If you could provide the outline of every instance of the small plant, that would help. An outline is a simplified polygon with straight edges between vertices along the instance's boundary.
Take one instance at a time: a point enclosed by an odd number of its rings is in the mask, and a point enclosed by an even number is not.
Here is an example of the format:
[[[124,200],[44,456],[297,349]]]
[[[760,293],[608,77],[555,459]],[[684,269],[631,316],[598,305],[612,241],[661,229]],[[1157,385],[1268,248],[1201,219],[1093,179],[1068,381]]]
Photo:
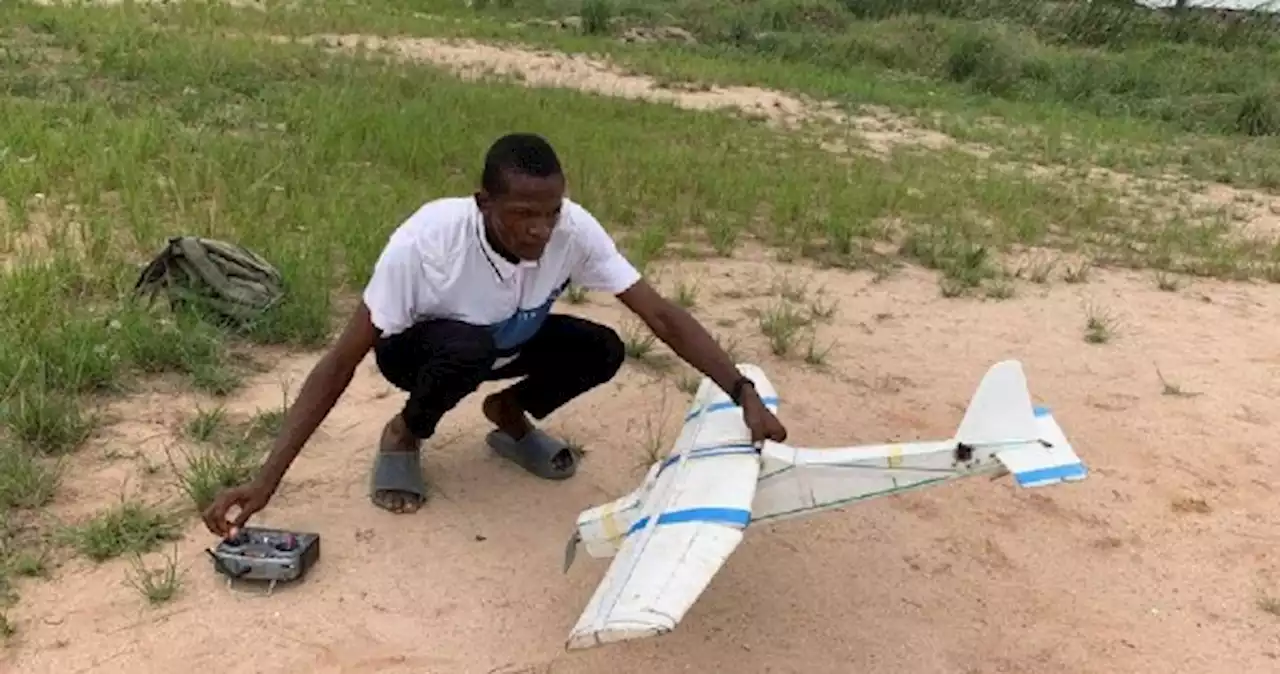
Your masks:
[[[1084,338],[1087,343],[1096,344],[1108,343],[1114,336],[1117,323],[1116,319],[1104,310],[1091,305],[1086,310],[1086,322]]]
[[[91,435],[97,419],[85,415],[79,401],[73,396],[66,393],[40,388],[33,388],[18,392],[4,409],[4,422],[23,443],[43,454],[50,455],[68,454],[76,449]]]
[[[637,324],[629,323],[624,329],[624,350],[627,358],[643,366],[659,372],[668,370],[673,364],[672,359],[665,354],[655,351],[656,335]]]
[[[792,303],[803,303],[807,294],[806,284],[795,282],[788,277],[782,277],[773,283],[772,293],[781,297],[784,301]]]
[[[809,315],[813,321],[829,322],[834,316],[836,309],[836,304],[834,301],[829,303],[824,303],[820,300],[815,300],[809,304]]]
[[[738,340],[732,337],[726,339],[719,335],[715,335],[714,338],[717,344],[729,357],[732,362],[737,363],[742,361]]]
[[[132,573],[126,576],[127,583],[145,597],[150,604],[155,605],[167,602],[175,596],[181,587],[182,577],[177,564],[177,547],[175,543],[171,557],[166,557],[162,567],[157,569],[148,568],[138,553],[132,554]]]
[[[669,450],[666,427],[664,421],[666,414],[668,396],[664,393],[661,397],[659,411],[646,413],[643,418],[643,425],[641,454],[636,467],[645,470],[663,458]]]
[[[1264,612],[1280,618],[1280,599],[1269,596],[1263,596],[1258,599],[1257,604],[1258,608]]]
[[[18,552],[11,557],[5,565],[7,572],[22,577],[41,577],[47,574],[47,551],[34,552],[29,550],[24,550]]]
[[[201,511],[209,505],[218,492],[223,489],[248,483],[256,473],[260,448],[247,441],[237,441],[226,447],[202,447],[193,452],[183,452],[186,460],[184,468],[173,467],[180,488],[189,498],[197,511]]]
[[[566,434],[562,434],[563,440],[568,450],[577,458],[585,457],[588,452],[582,443],[569,436]]]
[[[15,444],[0,443],[0,513],[9,508],[35,509],[46,505],[52,501],[60,480],[60,472],[56,464],[51,466],[50,460],[38,455],[35,450]]]
[[[628,324],[624,329],[624,342],[626,357],[642,361],[651,354],[656,339],[655,335],[633,324]]]
[[[1178,277],[1164,270],[1157,270],[1155,273],[1156,283],[1158,288],[1163,291],[1170,292],[1175,292],[1181,288],[1181,282]]]
[[[1023,265],[1013,274],[1017,278],[1024,278],[1036,284],[1043,285],[1048,283],[1058,263],[1058,259],[1050,256],[1041,255]]]
[[[826,365],[828,355],[834,347],[834,342],[823,349],[818,348],[816,342],[816,337],[812,337],[807,348],[804,360],[808,364],[818,367],[822,367]]]
[[[1008,279],[1002,278],[997,278],[988,282],[985,287],[985,296],[991,299],[1008,299],[1013,297],[1015,293],[1015,287]]]
[[[1081,284],[1087,282],[1091,273],[1091,264],[1087,261],[1074,265],[1069,265],[1064,274],[1064,281],[1071,284]]]
[[[1167,396],[1182,397],[1194,397],[1201,394],[1198,392],[1192,392],[1184,390],[1180,385],[1171,382],[1166,379],[1157,367],[1156,371],[1162,385],[1162,394]]]
[[[686,309],[692,308],[696,305],[697,291],[697,284],[687,284],[682,281],[677,284],[676,291],[676,303],[680,306]]]
[[[564,296],[569,303],[577,305],[585,303],[588,297],[586,289],[581,286],[575,284],[571,284],[564,295]]]
[[[677,381],[676,385],[678,390],[684,393],[691,395],[696,394],[701,382],[701,378],[695,374],[691,373],[684,373]]]
[[[198,410],[196,416],[188,422],[186,429],[188,436],[195,440],[203,442],[211,441],[217,432],[222,428],[225,421],[225,409],[220,406],[210,410]]]
[[[600,35],[608,33],[613,10],[610,0],[584,0],[582,7],[582,29],[585,34],[592,35]]]
[[[1175,512],[1184,513],[1207,514],[1213,511],[1211,507],[1203,498],[1186,496],[1177,498],[1172,502],[1171,507]]]
[[[801,329],[810,325],[809,319],[798,311],[791,303],[784,301],[776,303],[768,309],[760,314],[758,319],[761,332],[768,338],[771,350],[776,356],[785,357],[791,353],[794,340]]]

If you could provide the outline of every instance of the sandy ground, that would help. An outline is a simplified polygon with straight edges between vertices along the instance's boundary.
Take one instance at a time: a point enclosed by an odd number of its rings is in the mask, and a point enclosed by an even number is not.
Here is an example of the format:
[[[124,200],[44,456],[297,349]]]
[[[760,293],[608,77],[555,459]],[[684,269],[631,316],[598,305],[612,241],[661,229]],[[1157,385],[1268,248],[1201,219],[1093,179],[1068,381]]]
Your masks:
[[[402,402],[367,363],[255,523],[318,531],[324,536],[322,560],[307,580],[267,596],[220,582],[202,551],[216,541],[195,520],[177,549],[185,583],[177,599],[155,609],[124,582],[130,563],[69,560],[49,580],[22,583],[15,643],[0,655],[0,670],[28,674],[226,669],[271,674],[402,673],[791,672],[987,674],[1273,672],[1280,670],[1280,618],[1263,610],[1263,597],[1280,595],[1280,561],[1276,557],[1279,460],[1263,444],[1276,419],[1280,345],[1259,329],[1280,309],[1280,287],[1197,282],[1176,292],[1161,292],[1149,274],[1097,272],[1088,284],[1018,285],[1019,296],[1007,301],[942,299],[932,275],[906,269],[878,282],[870,274],[814,270],[747,252],[732,260],[686,262],[668,268],[658,284],[669,289],[680,279],[699,284],[697,315],[745,360],[763,365],[782,395],[781,417],[796,444],[822,445],[947,436],[987,366],[1006,358],[1022,359],[1037,401],[1050,405],[1093,474],[1085,483],[1028,491],[984,479],[890,497],[817,517],[755,528],[673,634],[574,654],[563,652],[562,642],[608,565],[581,554],[568,575],[561,575],[562,552],[577,512],[632,489],[643,472],[649,428],[664,425],[669,441],[689,397],[637,364],[549,419],[548,427],[584,444],[589,454],[575,479],[544,483],[493,457],[482,442],[486,430],[475,395],[448,416],[427,452],[432,501],[412,516],[387,514],[368,503],[368,475],[379,428]],[[108,506],[125,490],[156,499],[172,493],[165,458],[185,420],[212,401],[161,389],[108,410],[120,419],[78,457],[54,513],[69,521]],[[767,307],[784,279],[837,311],[816,329],[819,348],[835,343],[824,369],[772,357],[750,312]],[[292,356],[233,397],[232,409],[247,413],[279,405],[282,382],[295,390],[318,355]],[[1112,343],[1089,345],[1083,337],[1088,306],[1101,307],[1120,321]],[[629,317],[610,297],[592,297],[590,304],[560,307],[623,328]],[[1161,375],[1188,395],[1167,395]]]
[[[1082,484],[1028,491],[983,479],[882,499],[828,515],[754,529],[675,633],[662,638],[575,653],[562,653],[562,642],[607,566],[582,554],[567,576],[560,573],[564,544],[577,511],[616,496],[637,483],[650,422],[672,432],[688,397],[636,364],[548,421],[550,427],[583,443],[589,452],[579,476],[564,484],[543,483],[494,458],[483,444],[484,425],[474,396],[447,418],[426,462],[435,498],[419,513],[400,517],[375,509],[365,497],[374,441],[382,422],[402,403],[366,364],[258,522],[322,532],[325,555],[308,580],[267,597],[226,588],[201,552],[213,539],[196,523],[179,547],[184,593],[168,606],[152,608],[124,582],[128,563],[69,562],[51,582],[26,583],[15,615],[22,640],[7,656],[14,672],[127,672],[227,666],[230,657],[252,672],[707,672],[1022,672],[1274,672],[1280,664],[1277,618],[1259,608],[1263,593],[1280,592],[1280,563],[1275,555],[1278,461],[1262,442],[1274,419],[1279,346],[1257,334],[1259,318],[1280,310],[1280,289],[1202,283],[1168,294],[1141,275],[1101,273],[1090,285],[1026,286],[1020,298],[1003,302],[941,299],[928,276],[909,270],[875,284],[868,275],[784,268],[837,312],[816,334],[820,347],[836,341],[825,370],[772,358],[749,313],[770,303],[769,284],[784,267],[760,259],[686,264],[683,274],[700,282],[698,315],[719,334],[735,338],[741,359],[763,364],[783,396],[781,415],[796,443],[819,445],[947,436],[986,367],[1004,357],[1023,360],[1036,399],[1051,405],[1093,474]],[[156,496],[164,490],[164,472],[139,478],[141,462],[164,463],[164,449],[196,402],[158,394],[119,409],[132,419],[84,454],[58,514],[68,518],[107,505],[125,488]],[[231,407],[247,413],[279,404],[282,375],[298,383],[315,358],[308,355],[252,382]],[[1113,344],[1087,345],[1081,335],[1088,303],[1106,306],[1123,322]],[[562,308],[623,327],[628,316],[608,297],[593,297],[590,304]],[[1194,395],[1162,395],[1162,375]]]

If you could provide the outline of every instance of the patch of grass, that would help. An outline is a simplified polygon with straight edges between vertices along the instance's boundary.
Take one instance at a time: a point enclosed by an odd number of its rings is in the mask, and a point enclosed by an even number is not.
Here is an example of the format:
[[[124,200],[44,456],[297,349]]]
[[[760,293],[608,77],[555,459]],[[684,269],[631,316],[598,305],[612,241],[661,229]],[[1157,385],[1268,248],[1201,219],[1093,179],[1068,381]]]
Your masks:
[[[159,568],[151,568],[146,565],[141,554],[136,553],[132,555],[130,572],[126,575],[126,582],[137,591],[152,605],[162,604],[174,598],[181,588],[183,578],[177,563],[177,548],[175,544],[171,556],[166,556]]]
[[[20,550],[5,561],[5,571],[9,574],[21,577],[44,577],[48,572],[46,551]]]
[[[623,338],[626,356],[631,359],[642,361],[651,355],[654,346],[656,342],[656,336],[642,326],[629,321],[623,329]]]
[[[70,542],[77,551],[93,561],[99,562],[130,554],[151,552],[164,542],[177,540],[181,535],[177,518],[172,513],[137,500],[129,499],[110,509],[103,511],[68,531]]]
[[[981,286],[983,282],[995,275],[995,268],[990,260],[988,248],[963,235],[959,229],[941,228],[919,228],[908,235],[901,249],[902,254],[928,268],[939,270],[942,274],[939,282],[942,295],[949,297],[957,297]]]
[[[773,303],[759,314],[758,322],[761,333],[767,338],[772,353],[777,356],[786,357],[792,354],[795,341],[804,329],[810,326],[811,318],[790,302],[784,300]]]
[[[0,442],[0,518],[11,509],[36,509],[46,505],[53,500],[60,481],[60,471],[57,463],[37,454],[34,450],[7,442]]]
[[[581,15],[581,23],[583,32],[590,35],[604,34],[610,30],[610,20],[613,15],[613,8],[610,0],[582,0]]]
[[[246,442],[240,442],[227,446],[203,446],[191,451],[183,450],[184,465],[174,468],[179,488],[188,498],[196,511],[203,511],[212,501],[218,492],[226,488],[247,484],[256,475],[262,452],[258,447]]]
[[[196,414],[188,423],[185,430],[188,436],[197,441],[209,442],[222,429],[225,422],[226,412],[224,407],[220,406],[209,410],[198,409]]]
[[[5,402],[1,416],[6,427],[16,438],[28,447],[42,454],[53,455],[65,454],[75,450],[90,436],[96,422],[93,417],[85,414],[79,400],[69,393],[52,391],[40,386],[34,386],[17,392]]]
[[[675,302],[680,306],[686,309],[693,308],[697,303],[698,287],[696,283],[688,283],[682,280],[676,284],[675,295]]]
[[[186,495],[197,512],[208,506],[216,494],[223,489],[248,483],[255,475],[269,443],[278,434],[287,406],[287,396],[282,406],[259,411],[246,421],[235,422],[227,418],[222,408],[209,411],[199,411],[187,424],[188,434],[199,442],[195,448],[181,448],[182,461],[180,466],[171,454],[168,460],[177,479],[177,488]]]

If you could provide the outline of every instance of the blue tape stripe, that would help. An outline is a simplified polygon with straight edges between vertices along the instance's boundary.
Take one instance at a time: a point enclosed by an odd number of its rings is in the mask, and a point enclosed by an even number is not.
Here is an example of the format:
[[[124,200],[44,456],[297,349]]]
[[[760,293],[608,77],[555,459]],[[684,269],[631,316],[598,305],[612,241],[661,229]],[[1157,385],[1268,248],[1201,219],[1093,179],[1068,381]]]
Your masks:
[[[693,450],[689,455],[689,459],[705,458],[714,456],[756,453],[755,446],[748,444],[729,444],[709,447]],[[669,466],[678,461],[680,456],[679,454],[675,454],[664,459],[659,469],[659,474]]]
[[[714,403],[706,408],[707,413],[710,413],[726,409],[737,407],[737,405],[731,401]],[[777,407],[779,401],[778,397],[762,397],[761,400],[767,406]],[[696,408],[685,415],[685,421],[688,421],[696,417],[702,408]]]
[[[1083,478],[1088,473],[1083,463],[1077,463],[1033,470],[1014,474],[1019,483],[1038,482],[1050,480],[1062,480],[1074,477]]]
[[[1043,406],[1035,406],[1033,410],[1034,416],[1039,417],[1048,416],[1051,414],[1051,410],[1047,407]]]
[[[706,508],[696,508],[667,512],[659,515],[657,525],[698,522],[704,522],[734,525],[746,527],[751,517],[751,511],[742,509],[710,507]],[[649,518],[645,517],[639,520],[627,531],[626,536],[630,536],[647,526]]]

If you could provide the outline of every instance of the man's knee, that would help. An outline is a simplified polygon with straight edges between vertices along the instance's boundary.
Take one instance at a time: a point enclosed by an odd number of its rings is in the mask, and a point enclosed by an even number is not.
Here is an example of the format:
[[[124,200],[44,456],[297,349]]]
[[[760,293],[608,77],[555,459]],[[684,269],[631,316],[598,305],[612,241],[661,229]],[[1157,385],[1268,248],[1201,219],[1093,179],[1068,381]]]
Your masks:
[[[624,342],[615,329],[608,326],[598,324],[594,324],[596,337],[593,341],[596,347],[596,351],[593,355],[592,362],[598,363],[596,371],[599,381],[603,382],[613,378],[623,365],[626,355]]]
[[[427,355],[423,368],[437,386],[445,380],[456,378],[454,382],[468,387],[472,381],[477,387],[496,360],[496,346],[491,332],[486,328],[450,320],[435,321],[434,329],[427,343]]]
[[[448,319],[434,319],[415,325],[406,332],[388,339],[379,348],[377,356],[378,365],[388,379],[401,388],[413,391],[428,382],[435,387],[442,381],[467,386],[472,380],[477,387],[496,359],[496,348],[491,332],[486,328]]]

